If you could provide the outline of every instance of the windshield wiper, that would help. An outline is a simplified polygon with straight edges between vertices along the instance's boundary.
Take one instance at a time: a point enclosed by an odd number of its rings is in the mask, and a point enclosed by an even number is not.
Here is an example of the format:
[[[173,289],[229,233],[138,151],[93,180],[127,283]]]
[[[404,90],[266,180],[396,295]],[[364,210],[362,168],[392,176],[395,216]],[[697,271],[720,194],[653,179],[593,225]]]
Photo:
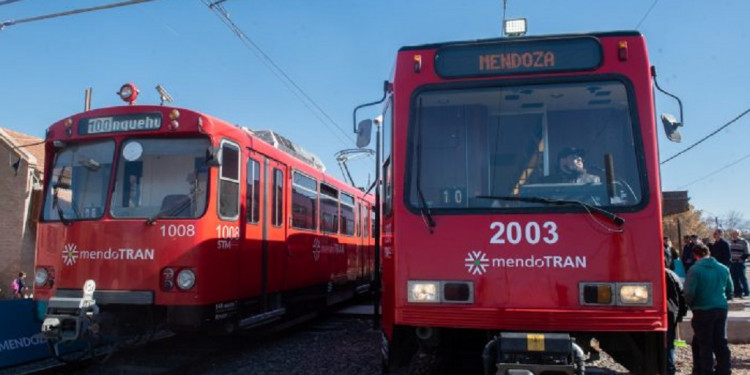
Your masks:
[[[421,148],[422,144],[422,137],[421,132],[422,126],[420,122],[421,120],[421,115],[422,103],[420,98],[418,105],[417,115],[415,120],[417,124],[417,143],[416,147],[417,151],[416,160],[417,165],[416,168],[416,188],[420,202],[419,208],[424,222],[428,225],[428,229],[432,234],[433,229],[436,225],[431,213],[429,206],[428,206],[421,188],[421,173],[422,159],[421,161],[422,152]]]
[[[579,200],[573,200],[557,199],[537,197],[500,196],[476,196],[476,198],[497,200],[514,201],[549,204],[550,205],[580,205],[588,211],[593,211],[607,218],[617,225],[620,226],[624,225],[625,220],[614,213],[586,203]]]
[[[52,205],[56,210],[61,222],[66,226],[71,225],[71,220],[68,220],[65,216],[62,208],[59,202],[58,194],[61,187],[67,186],[61,182],[62,178],[66,168],[66,165],[61,169],[57,182],[53,186],[53,194]],[[69,185],[67,185],[68,189],[69,189]]]
[[[164,208],[148,219],[146,222],[147,225],[152,225],[159,219],[165,217],[171,216],[176,213],[181,211],[189,206],[192,200],[189,196],[185,195],[180,199],[173,204]]]

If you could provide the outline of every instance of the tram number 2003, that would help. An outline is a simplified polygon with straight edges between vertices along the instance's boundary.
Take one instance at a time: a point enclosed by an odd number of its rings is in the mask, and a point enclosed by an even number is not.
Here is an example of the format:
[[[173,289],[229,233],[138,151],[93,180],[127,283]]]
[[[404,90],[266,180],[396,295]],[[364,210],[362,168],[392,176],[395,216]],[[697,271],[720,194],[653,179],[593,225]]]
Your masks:
[[[532,221],[525,224],[517,222],[510,222],[506,223],[500,222],[492,222],[489,227],[494,233],[490,240],[490,244],[506,244],[504,243],[517,244],[524,242],[533,245],[537,244],[541,241],[548,244],[558,243],[559,237],[557,230],[557,223],[550,221],[540,223]]]

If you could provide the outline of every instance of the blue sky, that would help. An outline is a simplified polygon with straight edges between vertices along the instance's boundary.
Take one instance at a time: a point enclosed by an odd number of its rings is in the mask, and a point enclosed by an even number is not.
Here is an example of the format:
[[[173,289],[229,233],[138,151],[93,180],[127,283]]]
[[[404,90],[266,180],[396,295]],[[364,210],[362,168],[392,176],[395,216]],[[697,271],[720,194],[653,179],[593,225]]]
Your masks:
[[[140,89],[139,104],[159,104],[155,86],[161,83],[175,99],[174,105],[194,109],[255,129],[274,129],[321,157],[332,174],[342,177],[333,155],[339,150],[353,147],[351,112],[356,105],[380,98],[382,81],[390,76],[396,52],[400,46],[455,40],[488,38],[500,35],[503,0],[380,0],[376,1],[288,0],[229,0],[222,3],[240,29],[316,103],[312,104],[269,69],[267,60],[248,48],[200,0],[162,0],[143,4],[9,26],[0,31],[0,126],[40,137],[51,123],[83,109],[84,89],[92,86],[94,108],[121,104],[115,93],[124,82],[134,82]],[[680,97],[685,107],[681,144],[670,143],[660,130],[660,158],[665,160],[750,108],[750,74],[746,73],[750,56],[749,0],[696,1],[692,0],[508,0],[506,17],[527,17],[530,35],[638,29],[646,36],[652,65],[656,65],[661,86]],[[663,190],[688,190],[692,204],[712,216],[723,216],[735,210],[750,220],[750,200],[746,199],[750,167],[750,148],[744,140],[750,124],[749,114],[693,149],[662,166]],[[0,6],[0,22],[116,2],[104,0],[55,1],[45,0],[24,0]],[[372,158],[350,163],[355,179],[362,185],[372,173]],[[675,102],[663,95],[658,95],[657,111],[677,113]],[[375,112],[359,111],[365,117]]]

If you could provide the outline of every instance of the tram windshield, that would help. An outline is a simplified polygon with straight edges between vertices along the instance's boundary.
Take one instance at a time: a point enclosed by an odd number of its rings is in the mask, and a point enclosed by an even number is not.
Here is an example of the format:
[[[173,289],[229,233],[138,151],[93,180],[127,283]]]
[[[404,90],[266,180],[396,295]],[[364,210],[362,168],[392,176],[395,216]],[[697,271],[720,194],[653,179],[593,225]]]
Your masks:
[[[43,219],[50,221],[61,221],[98,218],[102,216],[106,201],[108,184],[111,173],[113,155],[116,144],[112,141],[104,141],[84,144],[69,145],[58,151],[53,165],[43,212]]]
[[[210,144],[208,139],[134,139],[124,140],[119,155],[110,209],[112,217],[123,218],[195,218],[202,216],[206,207],[208,168],[206,161],[206,151]]]
[[[538,207],[552,200],[572,200],[616,210],[640,205],[645,189],[637,156],[641,150],[634,108],[630,107],[628,92],[624,84],[617,81],[539,85],[467,88],[423,91],[414,97],[410,133],[408,198],[413,207],[457,209],[512,209]]]

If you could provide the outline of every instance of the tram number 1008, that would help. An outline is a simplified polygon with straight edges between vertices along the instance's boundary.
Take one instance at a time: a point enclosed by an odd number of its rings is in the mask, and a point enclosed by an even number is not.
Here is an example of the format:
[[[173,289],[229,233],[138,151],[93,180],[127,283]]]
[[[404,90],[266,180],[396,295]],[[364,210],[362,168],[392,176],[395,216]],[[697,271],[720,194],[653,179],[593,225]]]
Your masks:
[[[162,237],[194,237],[196,233],[195,225],[191,224],[184,225],[184,224],[175,225],[174,223],[169,225],[161,225],[160,230]]]

